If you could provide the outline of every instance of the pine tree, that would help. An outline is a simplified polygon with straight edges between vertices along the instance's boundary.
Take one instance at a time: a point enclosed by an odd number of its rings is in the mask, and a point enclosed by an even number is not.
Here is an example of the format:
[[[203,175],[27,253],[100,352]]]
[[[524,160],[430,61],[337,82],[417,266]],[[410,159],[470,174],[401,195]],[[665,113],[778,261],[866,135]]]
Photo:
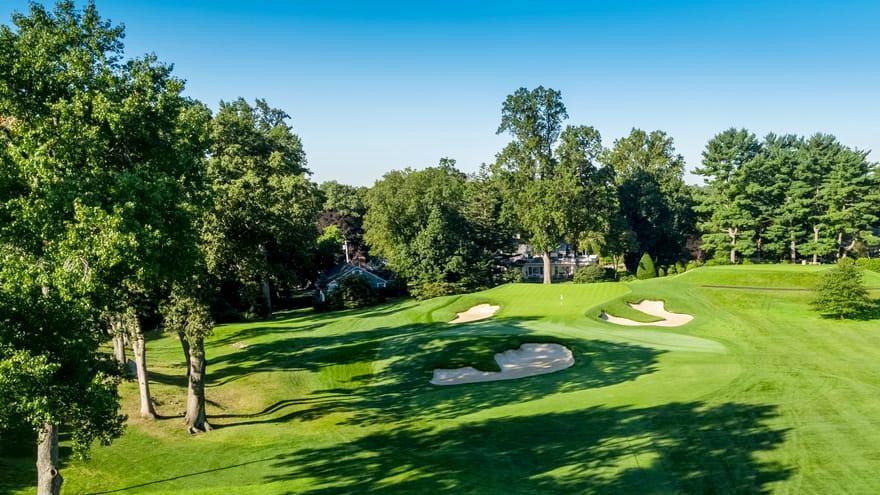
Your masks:
[[[761,151],[761,145],[755,136],[744,129],[739,130],[731,128],[717,135],[709,141],[703,154],[703,166],[695,171],[698,175],[704,175],[707,186],[696,209],[700,212],[706,214],[706,220],[700,224],[704,249],[710,252],[729,252],[730,263],[736,263],[738,251],[742,256],[752,254],[755,250],[753,242],[756,230],[755,219],[755,206],[749,186],[750,175],[745,173],[747,165],[757,157]]]

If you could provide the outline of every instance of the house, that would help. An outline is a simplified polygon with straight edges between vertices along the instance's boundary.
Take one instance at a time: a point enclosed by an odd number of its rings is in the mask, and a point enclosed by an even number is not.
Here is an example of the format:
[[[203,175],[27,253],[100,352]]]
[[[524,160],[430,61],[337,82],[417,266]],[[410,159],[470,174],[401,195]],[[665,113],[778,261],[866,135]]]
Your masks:
[[[321,278],[318,283],[319,287],[327,292],[332,292],[337,288],[340,281],[346,278],[354,276],[362,276],[369,284],[373,289],[382,289],[388,287],[389,280],[363,264],[359,263],[342,263],[327,271]]]
[[[557,280],[571,279],[578,268],[589,265],[599,264],[599,255],[579,254],[567,243],[561,243],[558,248],[550,253],[551,265],[551,278]],[[519,245],[516,253],[512,259],[515,266],[521,267],[524,280],[542,280],[544,275],[544,264],[540,253],[534,253],[530,245],[524,243]]]

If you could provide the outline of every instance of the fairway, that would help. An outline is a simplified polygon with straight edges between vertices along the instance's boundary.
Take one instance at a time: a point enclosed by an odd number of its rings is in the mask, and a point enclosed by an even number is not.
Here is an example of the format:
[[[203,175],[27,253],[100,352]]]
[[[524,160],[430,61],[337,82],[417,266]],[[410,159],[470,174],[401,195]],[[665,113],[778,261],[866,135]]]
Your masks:
[[[429,493],[436,494],[539,493],[879,493],[880,439],[880,329],[875,321],[843,322],[819,319],[808,307],[811,292],[779,289],[809,288],[817,281],[822,268],[783,265],[704,268],[673,277],[626,283],[540,285],[516,284],[468,295],[392,303],[366,310],[317,314],[303,310],[279,315],[273,321],[219,326],[208,344],[208,412],[216,431],[191,437],[183,431],[181,417],[185,382],[182,352],[174,335],[157,336],[148,343],[152,383],[162,420],[149,424],[137,418],[137,389],[131,382],[122,387],[124,409],[131,419],[125,435],[108,447],[95,447],[90,462],[70,461],[65,470],[65,493],[240,494]],[[521,379],[440,387],[429,384],[434,368],[472,367],[495,372],[493,355],[528,342],[556,342],[573,351],[574,366],[554,373]],[[695,315],[692,322],[677,328],[619,327],[598,319],[602,311],[634,318],[627,302],[663,300],[669,312]],[[0,493],[30,493],[25,481],[33,476],[30,457],[3,452]],[[457,314],[481,303],[501,306],[489,320],[448,325]],[[880,287],[878,274],[866,274],[867,286]],[[707,285],[742,286],[752,289],[712,288]]]

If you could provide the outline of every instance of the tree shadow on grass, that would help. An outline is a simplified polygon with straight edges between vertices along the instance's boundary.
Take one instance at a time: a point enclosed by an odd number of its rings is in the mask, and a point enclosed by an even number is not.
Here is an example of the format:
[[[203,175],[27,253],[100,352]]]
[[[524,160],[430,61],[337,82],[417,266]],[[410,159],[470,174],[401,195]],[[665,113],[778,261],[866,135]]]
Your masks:
[[[493,407],[533,400],[557,393],[572,392],[617,384],[654,372],[661,351],[636,345],[542,335],[526,327],[524,319],[505,319],[494,323],[451,328],[443,324],[418,324],[394,328],[384,328],[332,337],[291,337],[289,342],[277,341],[250,349],[247,357],[220,357],[224,362],[214,379],[227,380],[223,374],[233,372],[236,376],[266,369],[317,370],[332,366],[360,364],[364,372],[335,377],[334,382],[339,386],[314,391],[311,396],[278,402],[260,413],[229,416],[243,418],[247,421],[224,423],[229,426],[284,422],[292,420],[310,421],[333,413],[346,413],[345,424],[369,425],[377,422],[404,425],[420,421],[425,415],[438,419],[452,418]],[[434,369],[473,366],[487,371],[498,370],[493,354],[516,348],[526,342],[553,342],[569,347],[576,363],[570,368],[549,374],[521,379],[451,386],[436,386],[429,383]]]
[[[759,461],[756,454],[776,449],[783,441],[786,432],[766,425],[776,415],[774,407],[730,403],[714,406],[692,401],[647,408],[597,407],[571,412],[500,418],[438,429],[413,426],[388,432],[374,433],[348,443],[327,448],[305,448],[280,457],[272,467],[279,472],[266,477],[267,483],[307,477],[319,484],[300,495],[327,495],[341,493],[417,493],[447,494],[532,493],[768,493],[770,483],[787,479],[792,473],[791,467]]]

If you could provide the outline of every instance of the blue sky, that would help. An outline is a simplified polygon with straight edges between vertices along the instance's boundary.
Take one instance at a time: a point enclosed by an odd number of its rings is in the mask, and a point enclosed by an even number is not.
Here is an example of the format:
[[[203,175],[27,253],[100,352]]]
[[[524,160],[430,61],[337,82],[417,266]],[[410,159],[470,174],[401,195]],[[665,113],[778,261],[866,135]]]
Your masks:
[[[136,1],[97,0],[101,15],[125,24],[127,53],[132,56],[154,51],[163,61],[175,63],[175,73],[187,80],[188,93],[215,108],[221,99],[262,97],[292,115],[292,125],[303,140],[314,178],[368,186],[387,170],[434,165],[444,155],[457,160],[461,170],[470,171],[491,160],[509,138],[495,135],[503,98],[517,88],[541,85],[561,90],[573,124],[595,125],[607,146],[634,127],[668,131],[690,168],[697,166],[706,140],[729,126],[746,127],[762,136],[769,131],[808,134],[818,131],[834,133],[847,145],[876,150],[870,158],[880,160],[880,2],[828,1],[641,1],[569,2],[448,0],[443,2],[213,1],[179,0]],[[25,0],[0,0],[2,20],[8,23],[9,11],[26,9]]]

